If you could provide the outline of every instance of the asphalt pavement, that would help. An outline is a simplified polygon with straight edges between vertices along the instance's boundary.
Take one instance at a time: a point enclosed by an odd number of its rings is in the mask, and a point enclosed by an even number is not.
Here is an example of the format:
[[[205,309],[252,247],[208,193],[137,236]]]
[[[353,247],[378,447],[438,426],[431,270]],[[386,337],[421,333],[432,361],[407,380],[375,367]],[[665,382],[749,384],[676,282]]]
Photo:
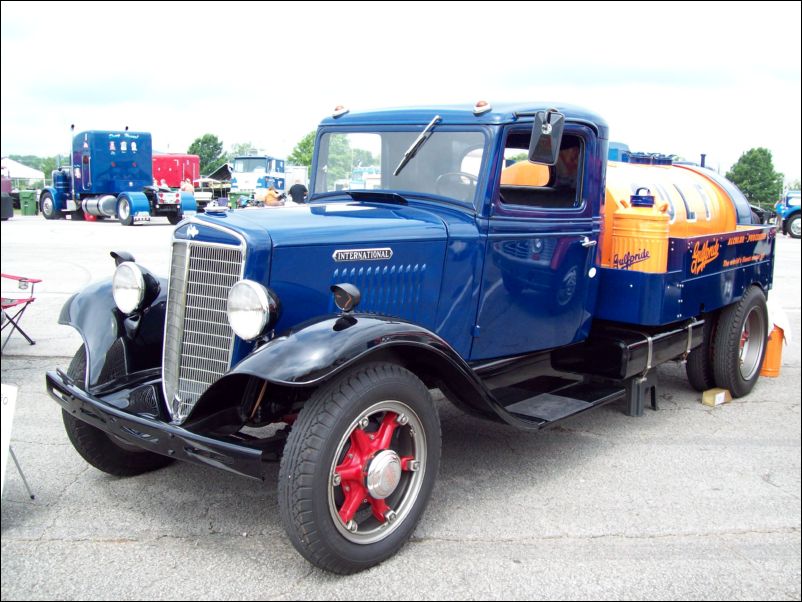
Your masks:
[[[611,405],[575,417],[548,431],[531,435],[463,415],[442,397],[438,400],[443,432],[443,458],[433,496],[412,540],[392,559],[354,576],[340,577],[313,568],[291,547],[279,519],[276,489],[277,466],[264,484],[206,468],[179,463],[136,478],[113,478],[87,465],[71,447],[62,426],[59,407],[44,391],[44,371],[66,366],[82,340],[71,328],[56,324],[60,307],[73,292],[114,272],[110,250],[127,250],[152,271],[165,274],[169,263],[171,227],[164,218],[126,229],[113,220],[91,223],[17,216],[1,225],[2,272],[43,279],[23,323],[37,344],[31,347],[15,333],[2,355],[2,382],[20,387],[10,443],[37,498],[30,501],[15,466],[9,462],[2,499],[2,600],[81,599],[188,599],[211,600],[244,599],[568,599],[721,599],[800,599],[800,241],[778,237],[772,302],[783,308],[790,319],[791,344],[785,347],[779,378],[762,378],[749,396],[715,408],[704,406],[685,380],[684,366],[673,363],[659,368],[659,411],[646,410],[642,418],[626,417],[622,405]],[[14,291],[3,279],[3,293]]]

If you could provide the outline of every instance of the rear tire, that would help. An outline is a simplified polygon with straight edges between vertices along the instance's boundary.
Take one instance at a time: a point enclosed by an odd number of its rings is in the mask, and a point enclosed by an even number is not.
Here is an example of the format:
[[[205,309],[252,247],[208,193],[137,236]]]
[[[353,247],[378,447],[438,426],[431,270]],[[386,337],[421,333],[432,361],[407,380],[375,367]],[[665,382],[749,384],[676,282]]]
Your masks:
[[[713,357],[713,344],[717,315],[713,314],[705,315],[705,322],[703,328],[703,343],[698,347],[692,350],[687,358],[686,365],[686,372],[690,385],[697,391],[701,392],[715,387],[715,381]]]
[[[172,459],[119,442],[113,437],[70,414],[66,410],[62,410],[62,418],[68,437],[76,451],[90,464],[101,471],[117,476],[132,476],[155,470],[172,463]],[[68,368],[67,373],[81,389],[85,389],[86,365],[86,356],[85,347],[83,344],[76,353]]]
[[[127,197],[123,197],[118,200],[117,211],[117,216],[122,226],[132,226],[134,223],[134,219],[129,199]]]
[[[179,214],[175,215],[171,214],[167,216],[168,220],[171,225],[177,225],[183,218],[183,214]]]
[[[759,377],[766,350],[769,331],[768,324],[768,314],[765,297],[761,289],[753,285],[737,303],[730,305],[721,312],[715,334],[713,350],[715,384],[721,388],[728,389],[734,398],[745,396],[751,391]]]

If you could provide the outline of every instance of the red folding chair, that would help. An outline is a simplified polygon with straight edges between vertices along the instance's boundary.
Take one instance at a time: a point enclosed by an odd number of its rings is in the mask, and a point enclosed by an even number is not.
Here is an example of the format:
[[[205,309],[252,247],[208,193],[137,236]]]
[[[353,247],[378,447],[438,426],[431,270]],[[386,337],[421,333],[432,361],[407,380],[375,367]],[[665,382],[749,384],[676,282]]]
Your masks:
[[[30,304],[35,301],[34,292],[34,286],[42,281],[39,279],[29,278],[5,274],[0,274],[2,278],[16,281],[19,289],[26,292],[21,296],[6,296],[7,292],[2,294],[2,325],[0,331],[4,330],[11,325],[11,329],[2,345],[0,352],[5,348],[11,336],[15,330],[19,331],[32,346],[36,342],[20,327],[19,323],[24,313]]]

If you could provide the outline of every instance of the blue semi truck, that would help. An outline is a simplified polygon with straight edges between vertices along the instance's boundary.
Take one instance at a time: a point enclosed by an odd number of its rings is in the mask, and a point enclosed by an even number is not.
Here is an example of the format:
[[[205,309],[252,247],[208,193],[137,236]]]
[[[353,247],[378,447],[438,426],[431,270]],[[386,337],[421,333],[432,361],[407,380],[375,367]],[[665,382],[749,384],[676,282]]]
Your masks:
[[[737,397],[747,395],[758,381],[770,328],[766,300],[772,285],[776,228],[752,223],[748,202],[735,187],[713,172],[687,165],[608,162],[608,126],[600,116],[582,109],[539,104],[495,107],[479,102],[473,107],[430,107],[354,113],[338,108],[317,130],[308,204],[285,208],[206,212],[183,222],[174,232],[169,279],[153,274],[126,252],[111,253],[117,265],[113,278],[76,293],[65,303],[59,321],[77,329],[84,341],[67,369],[47,372],[46,388],[60,406],[66,431],[77,452],[96,468],[114,475],[136,475],[181,459],[260,480],[275,474],[266,464],[279,461],[278,508],[290,541],[312,564],[340,574],[372,567],[396,552],[412,534],[433,490],[442,450],[439,417],[429,391],[435,388],[473,417],[478,437],[487,419],[524,431],[537,431],[604,404],[619,401],[629,415],[641,415],[649,400],[656,409],[657,365],[669,361],[685,362],[690,387],[700,391],[721,386]],[[371,183],[353,175],[357,161],[371,170]]]
[[[800,209],[800,198],[801,194],[799,190],[788,191],[783,198],[775,206],[775,210],[779,225],[784,233],[788,234],[794,238],[799,239],[802,234],[802,229],[801,224],[802,213]]]
[[[172,225],[196,212],[195,197],[190,193],[166,190],[153,185],[152,149],[151,134],[143,132],[126,131],[86,131],[73,135],[70,166],[62,166],[52,172],[53,185],[42,189],[39,201],[41,214],[47,219],[59,219],[69,215],[75,220],[82,220],[89,216],[96,219],[117,218],[124,227],[150,220],[152,216],[166,216]]]

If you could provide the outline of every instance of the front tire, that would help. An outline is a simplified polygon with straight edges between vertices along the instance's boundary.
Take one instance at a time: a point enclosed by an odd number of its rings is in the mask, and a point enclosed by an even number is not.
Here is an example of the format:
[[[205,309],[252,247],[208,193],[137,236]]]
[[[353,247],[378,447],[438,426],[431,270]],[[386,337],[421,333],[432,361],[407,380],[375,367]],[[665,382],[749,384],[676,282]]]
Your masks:
[[[349,574],[374,566],[396,553],[410,537],[428,502],[439,465],[441,442],[439,419],[427,388],[414,374],[396,364],[376,363],[356,368],[316,392],[300,412],[287,442],[281,464],[278,491],[280,514],[292,544],[311,564],[336,573]]]
[[[715,334],[713,352],[715,381],[717,386],[729,390],[734,398],[745,396],[751,391],[758,379],[765,354],[769,332],[768,323],[768,314],[765,297],[761,289],[753,285],[737,303],[730,305],[721,312]]]
[[[66,432],[74,448],[89,464],[106,473],[121,477],[132,476],[155,470],[172,463],[172,459],[125,444],[91,425],[76,418],[65,410],[62,410],[62,417]],[[85,346],[82,345],[76,353],[68,368],[67,373],[81,389],[85,388],[86,362]]]
[[[41,212],[45,219],[52,220],[62,218],[61,214],[56,210],[54,201],[51,192],[42,192],[40,200],[40,206]]]
[[[787,223],[786,230],[792,238],[799,239],[801,235],[800,229],[801,227],[800,220],[801,218],[799,212],[789,219]]]

